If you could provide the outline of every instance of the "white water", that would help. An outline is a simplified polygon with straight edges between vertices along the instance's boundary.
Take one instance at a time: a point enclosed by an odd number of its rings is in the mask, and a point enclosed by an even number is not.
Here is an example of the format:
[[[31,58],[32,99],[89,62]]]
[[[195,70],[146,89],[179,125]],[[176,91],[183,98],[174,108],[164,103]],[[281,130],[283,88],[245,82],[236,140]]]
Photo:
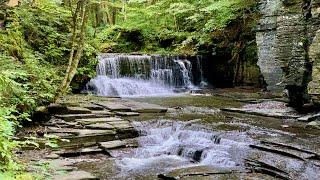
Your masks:
[[[230,135],[207,131],[202,131],[198,129],[192,130],[192,123],[181,123],[162,120],[163,121],[143,122],[136,127],[139,128],[144,136],[139,137],[139,148],[135,149],[132,153],[127,154],[116,162],[121,171],[121,175],[130,174],[162,173],[176,168],[205,165],[220,168],[239,169],[243,159],[249,151],[246,137],[241,141],[239,137],[237,137],[237,141],[229,139]]]
[[[192,63],[185,59],[181,59],[177,57],[167,57],[143,55],[124,55],[102,54],[98,57],[99,63],[97,67],[97,77],[91,80],[87,85],[87,91],[91,91],[99,95],[106,96],[119,96],[123,97],[130,96],[156,96],[173,95],[176,88],[191,89],[195,87],[192,82],[193,79],[192,74]],[[202,71],[199,69],[199,76],[202,76]]]

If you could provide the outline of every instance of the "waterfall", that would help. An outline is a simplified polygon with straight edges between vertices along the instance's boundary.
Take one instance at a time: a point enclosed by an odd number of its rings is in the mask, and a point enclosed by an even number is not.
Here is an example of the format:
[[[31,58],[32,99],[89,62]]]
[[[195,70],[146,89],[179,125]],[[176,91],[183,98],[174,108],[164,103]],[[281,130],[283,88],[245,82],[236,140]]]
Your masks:
[[[194,69],[192,69],[193,65],[191,61],[187,59],[174,56],[162,56],[140,55],[110,54],[100,54],[98,57],[99,62],[97,66],[97,76],[87,84],[87,91],[89,91],[104,96],[134,96],[171,95],[178,89],[192,89],[195,87],[193,81],[193,73]],[[196,70],[199,71],[199,76],[202,76],[202,70]],[[196,63],[197,68],[200,66]]]
[[[123,154],[119,153],[117,155],[119,158],[116,163],[120,169],[123,176],[127,174],[144,174],[147,172],[152,174],[163,173],[168,170],[185,167],[208,166],[219,169],[220,168],[239,169],[243,167],[245,157],[247,157],[250,152],[248,144],[253,141],[244,134],[225,133],[209,131],[204,130],[203,127],[199,127],[189,122],[181,122],[165,120],[153,120],[155,121],[134,122],[135,126],[140,132],[142,136],[139,137],[139,147]]]

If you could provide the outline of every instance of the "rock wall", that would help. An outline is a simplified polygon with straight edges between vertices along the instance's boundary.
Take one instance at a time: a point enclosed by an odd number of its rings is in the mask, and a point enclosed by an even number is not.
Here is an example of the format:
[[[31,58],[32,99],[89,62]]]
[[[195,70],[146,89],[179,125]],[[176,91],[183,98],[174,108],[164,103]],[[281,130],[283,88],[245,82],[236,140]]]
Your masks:
[[[320,0],[261,0],[260,9],[262,17],[258,26],[256,36],[258,47],[259,60],[258,63],[264,76],[268,85],[268,89],[273,91],[280,90],[284,88],[288,90],[289,94],[290,104],[295,107],[301,107],[305,104],[309,103],[311,99],[317,104],[317,95],[319,95],[319,87],[320,83],[319,72],[320,58],[319,60],[320,44],[319,40],[320,36],[319,30],[320,28],[319,14]]]
[[[262,1],[259,8],[263,18],[260,19],[259,24],[257,28],[256,38],[258,50],[258,63],[257,63],[260,68],[266,82],[268,86],[267,87],[268,90],[275,92],[283,91],[284,87],[278,84],[282,81],[282,70],[279,62],[276,58],[276,42],[277,16],[276,12],[281,6],[281,0],[275,0],[273,1]]]

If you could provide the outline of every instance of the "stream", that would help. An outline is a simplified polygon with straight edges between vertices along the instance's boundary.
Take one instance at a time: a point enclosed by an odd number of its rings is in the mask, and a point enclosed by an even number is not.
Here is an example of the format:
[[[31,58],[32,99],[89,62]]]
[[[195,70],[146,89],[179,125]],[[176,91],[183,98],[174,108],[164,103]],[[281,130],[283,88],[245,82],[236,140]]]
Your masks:
[[[82,162],[78,164],[79,168],[97,174],[104,179],[154,179],[158,176],[163,174],[184,179],[193,174],[199,175],[191,178],[204,179],[208,176],[213,179],[225,179],[274,178],[273,172],[253,173],[249,170],[250,164],[249,160],[255,160],[259,163],[272,165],[276,170],[280,179],[310,179],[319,179],[320,166],[318,162],[306,161],[252,148],[251,145],[260,145],[261,141],[284,142],[296,147],[318,151],[319,139],[316,132],[302,131],[298,122],[288,119],[281,120],[274,118],[263,117],[240,114],[231,114],[220,111],[219,107],[232,104],[237,107],[238,102],[227,98],[196,96],[180,96],[178,97],[162,97],[136,98],[135,101],[156,103],[173,107],[165,114],[147,114],[137,117],[127,117],[133,122],[134,126],[139,132],[140,136],[134,140],[139,145],[135,148],[122,148],[109,151],[112,158],[94,163],[90,162]],[[289,123],[291,128],[285,129],[280,126]],[[207,102],[216,102],[216,104],[207,104]],[[204,104],[199,108],[198,103]],[[211,173],[216,176],[205,175]],[[281,110],[287,114],[287,110]]]
[[[69,143],[61,143],[61,149],[57,152],[44,152],[49,154],[34,153],[29,157],[40,156],[40,162],[48,156],[57,160],[52,162],[58,164],[56,170],[72,169],[66,177],[57,175],[55,179],[71,179],[83,175],[83,179],[140,179],[275,179],[320,179],[320,131],[307,128],[306,123],[298,120],[302,115],[298,113],[292,108],[287,107],[284,99],[280,97],[254,89],[215,89],[205,88],[206,84],[203,75],[200,58],[189,60],[183,57],[173,56],[146,55],[102,54],[98,57],[97,76],[88,83],[84,91],[90,95],[72,95],[64,97],[56,104],[50,106],[51,120],[45,124],[41,131],[57,136],[68,139]]]
[[[140,123],[136,122],[138,128],[142,135],[139,139],[139,147],[126,154],[115,154],[120,159],[115,162],[120,169],[121,175],[126,176],[164,173],[174,169],[186,167],[203,166],[209,166],[213,168],[222,168],[241,169],[243,166],[243,159],[249,151],[248,146],[248,139],[232,133],[221,133],[213,132],[208,130],[206,131],[190,123],[184,123],[167,120],[162,120],[158,121],[144,122]]]

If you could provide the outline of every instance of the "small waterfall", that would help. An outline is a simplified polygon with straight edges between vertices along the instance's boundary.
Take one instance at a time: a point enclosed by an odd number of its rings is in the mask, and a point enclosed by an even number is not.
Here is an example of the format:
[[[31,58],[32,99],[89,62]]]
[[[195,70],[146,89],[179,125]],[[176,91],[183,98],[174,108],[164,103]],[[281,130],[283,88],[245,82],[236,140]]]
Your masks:
[[[141,173],[150,172],[154,174],[159,173],[163,173],[167,170],[184,167],[199,166],[211,166],[217,168],[226,168],[235,169],[240,168],[244,164],[243,159],[248,155],[249,151],[248,141],[251,141],[245,135],[207,131],[204,131],[202,127],[193,127],[192,124],[174,121],[162,120],[156,121],[140,122],[136,122],[136,128],[141,130],[141,135],[139,138],[139,147],[133,150],[133,152],[124,154],[121,159],[117,161],[117,163],[123,174],[134,173],[138,174]]]
[[[87,91],[89,91],[104,96],[139,96],[162,95],[170,95],[174,93],[176,89],[191,89],[195,87],[193,81],[193,69],[192,62],[188,59],[171,56],[162,56],[140,55],[102,54],[98,56],[99,62],[97,69],[97,77],[91,80],[87,85]],[[202,76],[201,70],[199,70],[199,76]]]

